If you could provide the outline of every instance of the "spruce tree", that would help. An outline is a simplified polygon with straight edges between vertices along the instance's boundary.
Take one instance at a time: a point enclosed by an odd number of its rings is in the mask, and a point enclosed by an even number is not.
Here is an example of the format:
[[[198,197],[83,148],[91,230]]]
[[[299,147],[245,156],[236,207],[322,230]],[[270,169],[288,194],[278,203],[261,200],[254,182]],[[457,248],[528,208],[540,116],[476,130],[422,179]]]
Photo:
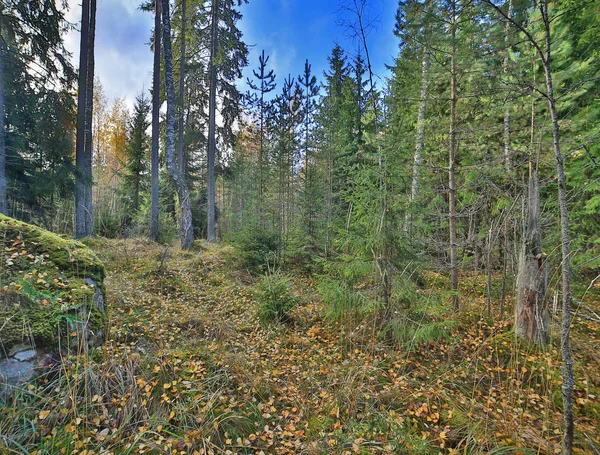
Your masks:
[[[147,132],[147,130],[151,123],[149,116],[152,107],[150,99],[149,100],[143,92],[137,96],[132,115],[128,127],[127,161],[125,165],[125,173],[123,177],[123,187],[122,191],[125,199],[126,213],[129,218],[133,216],[139,211],[142,199],[148,189],[149,165],[149,151],[150,141]]]
[[[259,126],[258,175],[259,224],[264,227],[264,221],[263,217],[264,207],[265,176],[267,163],[266,158],[265,141],[266,127],[265,123],[271,103],[266,99],[266,95],[271,92],[276,88],[275,77],[273,70],[267,70],[267,65],[269,60],[269,56],[265,56],[264,49],[259,57],[259,63],[258,70],[253,70],[253,74],[257,81],[247,80],[247,84],[254,93],[248,96],[250,105],[255,110]]]

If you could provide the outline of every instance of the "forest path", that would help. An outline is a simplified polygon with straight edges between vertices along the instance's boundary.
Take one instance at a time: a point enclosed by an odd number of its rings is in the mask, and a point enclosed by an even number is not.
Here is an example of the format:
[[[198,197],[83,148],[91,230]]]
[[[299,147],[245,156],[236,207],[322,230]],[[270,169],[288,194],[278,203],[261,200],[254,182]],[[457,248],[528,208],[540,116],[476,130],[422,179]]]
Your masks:
[[[365,323],[351,330],[324,320],[311,279],[298,275],[292,280],[301,303],[293,310],[291,323],[265,327],[259,323],[253,292],[254,279],[240,267],[233,248],[203,244],[196,251],[186,252],[138,240],[90,241],[108,268],[106,283],[112,314],[112,327],[108,350],[117,353],[126,352],[139,363],[136,382],[145,393],[153,429],[149,438],[181,445],[190,453],[213,450],[217,453],[455,453],[468,447],[487,452],[493,447],[534,447],[542,453],[553,453],[560,436],[561,413],[554,396],[560,385],[560,359],[555,349],[548,352],[517,351],[518,356],[510,355],[514,347],[509,322],[486,323],[478,314],[465,313],[452,339],[427,344],[410,352],[384,345],[376,335],[374,324]],[[593,415],[597,402],[590,402],[585,394],[591,416],[578,422],[591,434],[599,419]],[[586,370],[585,381],[597,374]]]

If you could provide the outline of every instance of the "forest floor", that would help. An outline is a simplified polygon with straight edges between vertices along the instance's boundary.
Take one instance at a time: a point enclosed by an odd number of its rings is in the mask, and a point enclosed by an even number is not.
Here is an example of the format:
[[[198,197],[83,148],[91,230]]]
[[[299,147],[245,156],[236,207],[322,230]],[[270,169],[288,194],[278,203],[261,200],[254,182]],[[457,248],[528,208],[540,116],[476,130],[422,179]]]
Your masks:
[[[110,338],[102,354],[74,363],[51,392],[17,405],[13,418],[34,421],[31,437],[8,434],[27,453],[100,454],[154,453],[159,454],[395,454],[559,453],[562,421],[559,339],[556,329],[549,350],[515,344],[509,313],[503,321],[484,317],[485,276],[463,277],[463,311],[455,319],[448,337],[409,348],[394,346],[377,335],[376,323],[368,319],[354,326],[327,321],[313,279],[298,273],[291,275],[299,302],[287,322],[267,327],[259,323],[253,290],[256,280],[241,267],[234,248],[200,244],[190,253],[140,240],[93,240],[88,242],[106,264],[111,323]],[[577,317],[574,322],[576,453],[600,453],[600,324]],[[586,294],[586,303],[600,313],[600,292],[596,288]],[[426,292],[435,292],[435,273],[428,273]],[[442,306],[450,305],[449,299],[442,299]]]

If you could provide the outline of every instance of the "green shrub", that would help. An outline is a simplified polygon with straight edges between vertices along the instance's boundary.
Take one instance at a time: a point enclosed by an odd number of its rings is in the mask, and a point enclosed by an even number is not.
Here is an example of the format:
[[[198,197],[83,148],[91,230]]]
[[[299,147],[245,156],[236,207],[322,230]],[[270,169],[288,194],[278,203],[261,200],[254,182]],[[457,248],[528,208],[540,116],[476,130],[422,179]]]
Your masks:
[[[400,345],[405,347],[408,350],[412,350],[424,344],[441,340],[449,340],[451,337],[451,331],[457,327],[457,322],[454,320],[448,320],[434,321],[430,316],[425,313],[412,312],[405,316],[396,318],[390,322],[388,330],[390,330],[392,338]]]
[[[243,265],[252,273],[257,274],[265,272],[268,268],[273,266],[278,253],[279,243],[279,237],[276,233],[267,231],[261,232],[252,230],[242,234],[238,239],[236,243],[241,251],[241,257]]]
[[[322,300],[325,304],[325,317],[330,320],[335,321],[348,321],[362,318],[371,313],[376,309],[377,303],[372,295],[365,291],[357,290],[346,282],[341,280],[324,278],[319,284],[318,289],[321,295]]]
[[[258,303],[257,309],[260,321],[264,324],[268,324],[280,322],[284,322],[289,319],[289,313],[298,301],[292,293],[290,280],[278,271],[266,274],[263,278],[256,286],[255,297]]]

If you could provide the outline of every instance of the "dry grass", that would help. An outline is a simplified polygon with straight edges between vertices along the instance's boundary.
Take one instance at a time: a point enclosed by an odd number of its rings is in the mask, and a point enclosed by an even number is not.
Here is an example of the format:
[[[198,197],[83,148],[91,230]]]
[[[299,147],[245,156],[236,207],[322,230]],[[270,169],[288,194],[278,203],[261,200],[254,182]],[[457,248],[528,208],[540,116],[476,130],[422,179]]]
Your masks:
[[[106,263],[109,274],[106,282],[112,321],[110,342],[91,358],[66,358],[59,376],[22,391],[0,409],[0,450],[7,453],[52,454],[103,454],[302,453],[306,454],[401,453],[421,454],[555,453],[561,436],[560,361],[556,339],[547,351],[515,343],[509,321],[486,320],[479,276],[465,277],[463,293],[466,305],[448,339],[424,340],[407,351],[378,336],[375,318],[367,318],[352,326],[327,321],[310,279],[295,277],[296,292],[304,297],[293,311],[291,323],[265,327],[259,324],[252,292],[253,280],[245,280],[232,249],[200,244],[191,252],[169,249],[141,240],[116,241],[96,240],[89,242]],[[592,453],[598,442],[600,367],[597,351],[599,328],[594,322],[576,319],[573,333],[577,381],[576,386],[577,452]],[[444,281],[428,275],[430,293],[438,295],[436,313],[445,318]],[[598,310],[598,295],[587,294],[587,303]]]

